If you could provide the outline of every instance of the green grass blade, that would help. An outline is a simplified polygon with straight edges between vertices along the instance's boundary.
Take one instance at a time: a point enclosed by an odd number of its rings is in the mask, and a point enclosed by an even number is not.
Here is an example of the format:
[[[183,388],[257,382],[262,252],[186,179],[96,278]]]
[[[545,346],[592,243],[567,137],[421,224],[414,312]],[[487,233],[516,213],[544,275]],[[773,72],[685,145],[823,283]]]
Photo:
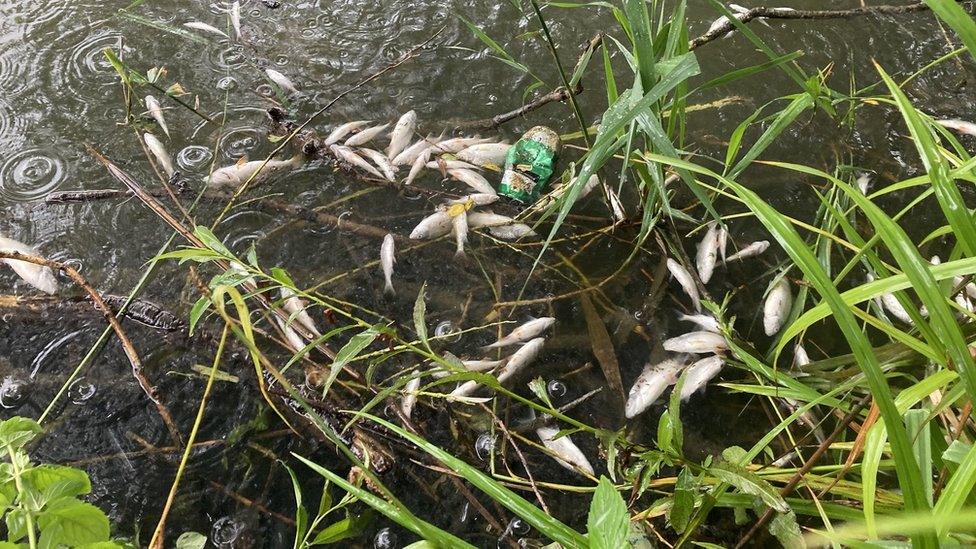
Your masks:
[[[938,17],[944,21],[957,33],[971,55],[976,59],[976,23],[968,13],[955,0],[924,0],[925,4],[929,6]]]

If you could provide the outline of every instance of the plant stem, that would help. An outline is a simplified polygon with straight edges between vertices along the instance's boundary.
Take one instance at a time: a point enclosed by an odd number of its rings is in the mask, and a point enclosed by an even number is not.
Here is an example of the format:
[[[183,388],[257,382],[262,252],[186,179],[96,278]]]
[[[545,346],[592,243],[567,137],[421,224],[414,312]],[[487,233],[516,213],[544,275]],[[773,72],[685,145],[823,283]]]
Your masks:
[[[16,489],[21,498],[25,491],[22,483],[21,476],[22,472],[17,462],[15,455],[16,450],[9,444],[5,447],[10,458],[10,462],[13,470],[13,475]],[[25,509],[25,516],[29,545],[31,549],[36,549],[37,545],[36,535],[34,529],[32,514],[30,510]]]

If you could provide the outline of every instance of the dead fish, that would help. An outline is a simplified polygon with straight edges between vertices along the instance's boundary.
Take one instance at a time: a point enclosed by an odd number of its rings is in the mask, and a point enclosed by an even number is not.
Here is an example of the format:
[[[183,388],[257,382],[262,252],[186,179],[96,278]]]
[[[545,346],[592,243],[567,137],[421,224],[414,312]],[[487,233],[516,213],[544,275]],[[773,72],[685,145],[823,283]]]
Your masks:
[[[359,168],[381,179],[386,179],[378,170],[361,157],[352,149],[347,146],[339,145],[331,145],[329,148],[337,158],[348,164]]]
[[[497,238],[504,240],[517,240],[526,237],[533,237],[537,236],[530,226],[520,223],[514,223],[516,224],[493,226],[487,227],[489,233]]]
[[[293,84],[291,80],[279,71],[272,69],[266,69],[265,72],[270,80],[274,83],[286,93],[298,93],[297,87]]]
[[[144,141],[150,151],[163,169],[167,176],[172,176],[175,171],[175,167],[171,158],[160,140],[150,133],[146,132],[144,135]]]
[[[750,244],[738,252],[727,257],[725,261],[727,263],[732,261],[739,260],[760,255],[769,247],[770,243],[764,240],[765,241],[757,241]]]
[[[257,180],[266,178],[276,172],[299,167],[304,163],[303,154],[299,153],[287,160],[259,160],[243,162],[243,159],[236,164],[219,169],[213,172],[207,179],[210,186],[238,185],[248,180],[253,176]]]
[[[491,204],[495,202],[499,199],[498,195],[486,193],[473,193],[475,194],[470,194],[457,199],[449,200],[445,203],[449,205],[458,204],[465,204],[469,202],[474,206],[483,206]],[[470,215],[469,213],[469,225],[471,224]]]
[[[682,265],[672,258],[667,258],[667,268],[680,285],[685,292],[692,300],[695,310],[701,310],[699,293],[691,275]]]
[[[462,257],[465,255],[464,246],[467,241],[468,228],[467,215],[466,210],[462,209],[460,213],[456,215],[452,218],[453,232],[455,236],[457,246],[455,256],[458,257]]]
[[[607,197],[611,207],[612,212],[617,223],[622,223],[627,220],[627,215],[622,203],[616,191],[611,188],[607,188]]]
[[[499,383],[503,383],[515,375],[536,359],[543,347],[545,339],[541,337],[537,337],[528,341],[507,359],[506,363],[500,368],[496,374],[497,379]]]
[[[794,366],[801,369],[812,362],[808,354],[805,349],[799,342],[794,345]]]
[[[438,211],[424,219],[415,227],[409,236],[410,239],[434,239],[447,234],[452,230],[452,217],[445,211]]]
[[[764,330],[767,336],[772,336],[779,332],[786,321],[792,307],[792,292],[789,283],[784,277],[777,281],[768,294],[764,303],[763,312],[763,320]]]
[[[230,261],[228,271],[234,271],[244,276],[242,282],[246,288],[256,288],[257,286],[256,280],[252,277],[248,275],[247,269],[240,263],[236,261]]]
[[[352,132],[361,130],[370,121],[364,120],[358,120],[345,123],[332,130],[324,142],[324,145],[328,146],[337,143],[347,135]]]
[[[201,22],[197,21],[190,21],[192,22],[183,23],[185,27],[210,33],[229,38],[229,36],[224,32],[213,26],[206,23]]]
[[[474,137],[458,137],[441,141],[435,145],[435,150],[445,153],[455,154],[466,148],[476,144],[485,143],[491,141],[490,139]]]
[[[472,145],[460,151],[456,155],[457,159],[466,162],[483,167],[492,168],[499,168],[505,165],[507,154],[511,146],[507,143],[502,142],[498,143],[483,143]]]
[[[717,259],[719,244],[718,224],[714,221],[710,223],[705,235],[699,244],[696,256],[696,264],[699,276],[703,284],[707,284],[712,276]]]
[[[432,149],[428,147],[421,152],[412,165],[407,177],[404,181],[404,185],[410,185],[412,182],[423,170],[432,153]]]
[[[413,110],[411,110],[401,116],[396,124],[390,134],[390,143],[386,151],[388,159],[392,160],[398,156],[408,145],[415,131],[417,120],[417,113]]]
[[[380,170],[388,181],[395,182],[395,174],[396,168],[392,165],[387,157],[381,153],[373,149],[365,148],[359,148],[358,151],[367,156]]]
[[[507,362],[508,358],[507,357],[499,360],[461,360],[462,364],[467,370],[479,372],[492,370],[503,365]]]
[[[297,352],[305,347],[305,341],[294,329],[286,324],[284,320],[277,316],[275,316],[275,320],[285,337],[286,341],[293,352]]]
[[[704,314],[690,315],[681,313],[678,318],[680,321],[688,321],[694,323],[704,330],[715,333],[720,333],[720,327],[717,319],[710,315]]]
[[[283,309],[288,313],[292,324],[297,324],[303,329],[310,333],[312,337],[319,337],[321,334],[311,317],[307,311],[306,304],[289,288],[282,286],[279,291],[280,295],[283,300],[282,305]]]
[[[463,161],[457,160],[449,160],[441,158],[434,161],[427,162],[426,167],[430,169],[439,169],[442,167],[446,170],[460,169],[473,170],[481,169],[479,167]]]
[[[535,430],[543,445],[554,454],[555,461],[568,470],[575,472],[583,472],[590,476],[594,476],[594,469],[577,445],[570,439],[569,434],[556,439],[559,429],[552,427],[541,427]]]
[[[409,419],[418,397],[417,392],[420,387],[421,377],[414,377],[403,387],[403,398],[401,402],[401,412]]]
[[[362,130],[346,140],[344,144],[348,147],[360,146],[370,141],[374,138],[382,133],[389,126],[389,122],[385,124],[379,125],[367,128]]]
[[[880,298],[882,304],[887,311],[898,320],[906,324],[912,325],[914,323],[907,311],[898,300],[894,294],[887,293],[881,295]]]
[[[232,6],[230,12],[230,16],[233,27],[237,38],[241,38],[241,16],[240,3],[239,1],[235,1]]]
[[[394,253],[395,242],[392,234],[387,234],[384,238],[381,246],[380,257],[381,268],[385,279],[385,283],[384,292],[391,295],[396,294],[392,284],[392,277],[394,264],[396,261]]]
[[[629,392],[627,401],[625,405],[625,415],[628,420],[646,411],[663,393],[667,387],[675,383],[684,364],[676,359],[669,359],[654,365],[648,364],[635,381]]]
[[[728,343],[722,335],[707,331],[695,331],[663,341],[663,348],[668,351],[697,354],[714,353],[718,353],[728,349]]]
[[[719,373],[723,366],[724,361],[722,357],[716,355],[701,359],[689,366],[681,389],[680,396],[681,400],[687,400],[695,393],[704,388],[707,383]]]
[[[513,330],[507,336],[503,337],[494,343],[483,348],[488,349],[499,348],[514,345],[535,338],[544,332],[555,323],[555,318],[551,317],[541,317],[524,323]]]
[[[450,169],[446,172],[456,179],[467,185],[478,193],[491,194],[497,194],[492,185],[481,175],[471,170],[465,169]]]
[[[411,165],[415,162],[422,152],[432,147],[438,141],[430,135],[414,143],[395,156],[392,160],[393,165],[397,166],[406,165]]]
[[[147,95],[145,98],[145,104],[150,114],[165,134],[170,137],[168,127],[164,118],[161,106],[155,98],[151,95]]]
[[[719,254],[723,262],[727,261],[726,260],[726,254],[729,234],[728,229],[725,225],[721,225],[718,230],[718,244]]]
[[[863,195],[867,195],[869,188],[869,186],[872,180],[872,174],[865,172],[858,176],[855,183],[857,187]]]
[[[730,21],[727,16],[724,15],[713,21],[706,34],[709,34],[716,31]],[[745,16],[748,11],[749,10],[735,4],[729,4],[730,11],[734,11],[733,16],[741,21]],[[721,36],[722,39],[729,37],[735,32],[734,28]]]
[[[972,136],[976,136],[976,124],[966,121],[958,119],[942,119],[934,121],[942,126],[955,131],[959,133]]]
[[[512,224],[516,222],[513,218],[502,215],[489,212],[470,212],[468,216],[468,223],[471,228],[475,228],[494,227]]]
[[[22,279],[32,286],[48,294],[53,294],[57,292],[58,286],[54,271],[50,268],[25,261],[12,259],[4,259],[0,262],[5,263]],[[43,257],[37,249],[22,242],[12,239],[0,236],[0,252],[14,252],[39,257]]]

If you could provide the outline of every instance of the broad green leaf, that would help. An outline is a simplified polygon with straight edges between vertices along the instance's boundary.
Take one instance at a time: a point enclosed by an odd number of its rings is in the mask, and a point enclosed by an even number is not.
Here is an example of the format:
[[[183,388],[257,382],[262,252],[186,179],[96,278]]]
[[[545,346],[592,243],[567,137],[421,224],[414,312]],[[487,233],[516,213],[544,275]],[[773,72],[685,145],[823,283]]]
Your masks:
[[[107,516],[99,509],[93,505],[70,498],[64,498],[51,502],[36,519],[40,532],[39,542],[41,546],[55,547],[59,544],[75,546],[88,543],[108,541],[110,532],[110,526]]]
[[[796,519],[795,511],[791,510],[786,513],[777,513],[769,525],[769,532],[775,536],[782,546],[786,549],[802,549],[806,547],[803,537]]]
[[[0,449],[6,450],[9,447],[15,449],[19,449],[35,438],[35,436],[43,432],[43,428],[35,421],[31,419],[18,416],[0,422]]]
[[[716,478],[737,488],[742,492],[758,497],[767,505],[777,512],[784,513],[788,511],[789,507],[773,486],[756,474],[737,464],[723,461],[714,464],[707,469],[708,473]]]
[[[948,24],[959,36],[969,53],[976,58],[976,24],[973,20],[971,15],[958,3],[952,0],[924,0],[925,4],[929,6],[937,16]]]
[[[226,257],[235,257],[233,253],[214,235],[208,227],[201,225],[194,226],[193,234],[203,242],[210,249]]]
[[[362,515],[348,517],[331,524],[319,532],[314,539],[310,542],[309,546],[321,545],[335,543],[342,540],[360,536],[371,521],[371,515],[367,513]]]
[[[354,336],[338,351],[330,369],[329,375],[323,386],[322,395],[327,394],[332,384],[340,372],[348,363],[354,359],[379,336],[381,326],[377,325],[366,330]]]
[[[629,547],[627,541],[629,530],[629,515],[626,503],[614,487],[611,481],[602,475],[591,502],[587,523],[587,537],[590,549],[615,549]]]
[[[667,516],[672,528],[679,534],[683,532],[686,528],[694,510],[695,500],[695,491],[697,487],[697,481],[695,476],[687,468],[683,468],[679,474],[675,485],[675,489],[672,499],[672,504],[668,511]]]
[[[189,334],[192,335],[195,327],[199,321],[212,304],[208,296],[203,296],[194,303],[189,314]]]
[[[197,532],[189,531],[183,533],[177,538],[176,545],[176,549],[204,549],[207,543],[207,537],[204,535]]]

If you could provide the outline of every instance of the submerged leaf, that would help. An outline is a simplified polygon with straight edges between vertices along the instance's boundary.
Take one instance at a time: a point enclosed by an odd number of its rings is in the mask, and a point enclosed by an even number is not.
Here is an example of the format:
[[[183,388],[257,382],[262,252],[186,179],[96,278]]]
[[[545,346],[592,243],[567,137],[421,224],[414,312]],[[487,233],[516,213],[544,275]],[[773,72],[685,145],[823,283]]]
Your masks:
[[[588,329],[589,337],[593,352],[600,366],[609,385],[622,399],[626,399],[621,377],[619,365],[611,338],[601,318],[588,295],[584,293],[579,296]]]

